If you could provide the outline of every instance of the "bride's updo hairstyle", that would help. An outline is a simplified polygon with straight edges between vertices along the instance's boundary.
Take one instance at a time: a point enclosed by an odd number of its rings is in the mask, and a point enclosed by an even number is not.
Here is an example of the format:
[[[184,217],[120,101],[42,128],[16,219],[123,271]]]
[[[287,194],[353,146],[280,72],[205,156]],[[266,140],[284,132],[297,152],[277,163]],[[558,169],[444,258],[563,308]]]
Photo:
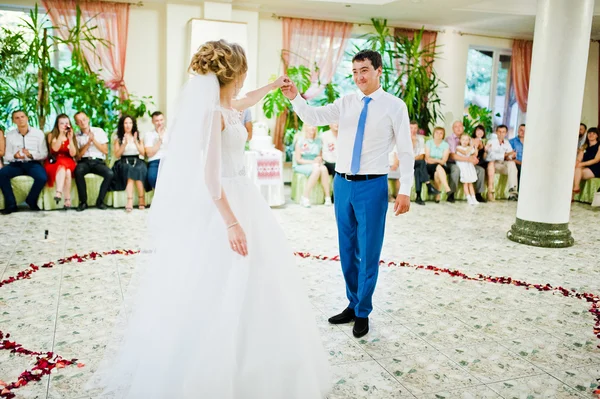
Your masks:
[[[248,67],[245,52],[240,45],[233,43],[229,43],[223,40],[217,41],[209,41],[202,45],[194,55],[189,66],[189,71],[201,75],[213,73],[217,76],[219,83],[221,87],[228,85],[241,75],[247,72]]]

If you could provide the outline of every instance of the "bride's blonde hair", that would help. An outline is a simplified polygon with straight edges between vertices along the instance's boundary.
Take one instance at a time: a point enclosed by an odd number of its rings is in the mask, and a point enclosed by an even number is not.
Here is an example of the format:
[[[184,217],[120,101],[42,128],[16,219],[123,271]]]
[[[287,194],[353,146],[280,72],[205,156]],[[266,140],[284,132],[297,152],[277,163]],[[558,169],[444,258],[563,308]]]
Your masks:
[[[245,52],[241,46],[235,43],[229,43],[223,40],[217,41],[209,41],[202,45],[194,55],[189,66],[189,71],[198,74],[202,74],[214,73],[217,77],[221,87],[231,83],[237,78],[246,72],[248,68]]]

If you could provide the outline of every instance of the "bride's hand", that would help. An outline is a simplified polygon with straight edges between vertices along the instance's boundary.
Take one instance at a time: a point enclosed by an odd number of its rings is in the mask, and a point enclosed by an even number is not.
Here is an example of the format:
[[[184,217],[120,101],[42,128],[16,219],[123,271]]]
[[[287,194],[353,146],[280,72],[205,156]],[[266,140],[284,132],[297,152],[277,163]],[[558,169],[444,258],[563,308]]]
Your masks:
[[[228,236],[230,245],[233,251],[243,256],[247,256],[248,252],[247,247],[247,243],[245,234],[241,226],[238,224],[228,229]]]
[[[287,76],[283,75],[273,82],[273,84],[275,88],[280,88],[289,85],[291,81]]]

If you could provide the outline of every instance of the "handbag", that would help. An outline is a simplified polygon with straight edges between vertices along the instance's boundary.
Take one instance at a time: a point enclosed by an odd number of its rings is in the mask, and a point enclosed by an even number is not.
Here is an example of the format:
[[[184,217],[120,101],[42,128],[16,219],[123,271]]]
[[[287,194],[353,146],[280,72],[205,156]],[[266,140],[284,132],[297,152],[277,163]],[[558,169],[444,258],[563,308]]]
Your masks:
[[[600,207],[600,191],[599,191],[595,193],[594,192],[594,197],[591,206],[594,207]]]

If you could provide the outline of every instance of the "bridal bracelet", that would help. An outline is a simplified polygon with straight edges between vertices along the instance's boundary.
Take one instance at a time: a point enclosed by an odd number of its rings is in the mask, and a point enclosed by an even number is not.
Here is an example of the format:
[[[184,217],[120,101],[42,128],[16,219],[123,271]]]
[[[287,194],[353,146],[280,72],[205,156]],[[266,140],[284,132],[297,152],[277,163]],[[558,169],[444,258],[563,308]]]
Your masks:
[[[238,222],[235,222],[227,226],[227,229],[231,229],[230,228],[235,226],[239,224]]]

